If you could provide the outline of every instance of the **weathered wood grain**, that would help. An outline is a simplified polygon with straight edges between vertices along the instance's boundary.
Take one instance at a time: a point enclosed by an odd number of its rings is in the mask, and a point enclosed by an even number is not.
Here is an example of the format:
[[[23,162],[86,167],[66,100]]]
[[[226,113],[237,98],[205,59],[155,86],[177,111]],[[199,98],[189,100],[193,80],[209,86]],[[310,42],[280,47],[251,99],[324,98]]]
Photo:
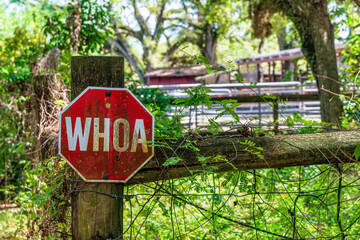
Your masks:
[[[237,171],[254,169],[277,168],[323,164],[345,163],[356,162],[353,156],[355,148],[360,142],[360,131],[337,131],[324,133],[308,134],[281,135],[261,137],[246,138],[242,137],[215,137],[204,138],[197,141],[198,152],[178,147],[182,140],[169,144],[173,147],[173,151],[167,148],[155,147],[155,157],[139,171],[126,185],[129,185],[167,179],[186,177],[202,171],[206,168],[213,167],[216,172]],[[244,151],[245,145],[240,143],[249,140],[255,143],[259,147],[263,148],[262,154],[265,159],[261,159],[254,154]],[[183,160],[178,163],[167,167],[162,165],[168,157],[178,156]],[[209,158],[206,167],[202,165],[198,158],[204,156]],[[222,161],[216,162],[213,158],[217,156],[223,156],[230,162]]]
[[[72,238],[77,240],[100,239],[122,239],[123,225],[121,218],[123,210],[123,199],[116,199],[103,195],[92,192],[75,192],[72,195]],[[71,98],[73,99],[83,91],[87,86],[110,87],[124,87],[124,61],[122,57],[76,56],[71,58],[71,75],[72,79],[71,84]],[[123,184],[109,183],[81,183],[77,185],[75,190],[89,190],[119,195],[123,195]],[[74,176],[78,175],[75,172]]]

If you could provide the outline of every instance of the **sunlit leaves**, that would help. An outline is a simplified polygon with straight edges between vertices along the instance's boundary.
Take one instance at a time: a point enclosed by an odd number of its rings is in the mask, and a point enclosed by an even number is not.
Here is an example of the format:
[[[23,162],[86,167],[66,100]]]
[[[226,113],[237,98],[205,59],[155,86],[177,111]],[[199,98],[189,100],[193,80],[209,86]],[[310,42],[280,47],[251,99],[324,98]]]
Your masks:
[[[354,151],[355,157],[355,159],[358,160],[360,155],[360,144],[356,146],[358,147],[355,148],[355,153]]]
[[[183,91],[188,94],[188,98],[179,98],[175,99],[174,103],[176,104],[180,104],[186,107],[194,106],[198,106],[203,104],[209,107],[213,106],[212,105],[211,97],[210,97],[209,93],[213,91],[209,90],[211,89],[205,88],[201,85],[200,85],[198,86],[197,86],[193,89],[184,89]]]
[[[161,165],[166,166],[177,164],[180,160],[181,162],[181,158],[177,157],[171,157],[169,158]]]
[[[112,34],[112,27],[110,23],[109,4],[91,0],[80,1],[80,6],[71,3],[66,7],[60,9],[49,16],[43,29],[46,36],[49,36],[49,40],[52,47],[57,47],[61,50],[65,49],[72,50],[84,55],[101,51],[103,44],[107,41],[107,37]]]

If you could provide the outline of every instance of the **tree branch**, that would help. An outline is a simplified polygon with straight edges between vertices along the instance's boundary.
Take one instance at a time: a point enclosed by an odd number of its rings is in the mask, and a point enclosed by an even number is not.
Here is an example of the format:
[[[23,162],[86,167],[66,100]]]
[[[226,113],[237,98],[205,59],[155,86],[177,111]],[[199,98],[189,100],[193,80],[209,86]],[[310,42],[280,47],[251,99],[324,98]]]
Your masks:
[[[178,38],[174,44],[164,53],[165,59],[165,61],[168,61],[170,58],[177,50],[181,45],[187,42],[190,43],[192,43],[199,46],[200,45],[198,37],[198,35],[193,33],[193,31],[187,31],[186,33],[182,34],[180,34],[180,38]]]
[[[136,0],[133,0],[131,1],[134,9],[135,17],[141,29],[141,32],[145,33],[145,35],[151,35],[148,27],[146,23],[146,22],[142,16],[139,12],[138,5],[137,7]]]
[[[360,0],[354,0],[355,4],[360,8]]]
[[[182,2],[183,8],[185,11],[186,16],[185,19],[188,24],[194,27],[198,27],[197,28],[199,27],[198,24],[195,23],[191,18],[188,12],[188,9],[186,5],[184,0],[180,1]],[[198,5],[201,6],[201,3]]]
[[[118,28],[125,31],[126,33],[127,34],[134,37],[140,41],[141,42],[143,42],[143,34],[139,31],[135,31],[127,26],[123,25],[119,26]]]
[[[176,21],[174,20],[181,22],[181,23],[185,23],[185,22],[189,25],[197,29],[201,29],[200,26],[193,21],[191,20],[192,21],[188,21],[187,17],[186,19],[185,17],[186,21],[184,21],[184,18],[178,17],[164,17],[164,20],[171,21]]]
[[[153,39],[159,39],[159,36],[158,35],[162,25],[163,25],[164,17],[163,19],[164,11],[166,3],[164,0],[161,4],[160,8],[160,12],[158,16],[157,17],[157,22],[155,27],[154,34],[152,36]]]
[[[144,81],[144,76],[142,72],[137,65],[135,60],[130,51],[124,39],[122,39],[121,35],[118,35],[118,41],[117,41],[109,36],[108,35],[108,39],[127,60],[134,69],[135,71],[138,75],[141,80]]]

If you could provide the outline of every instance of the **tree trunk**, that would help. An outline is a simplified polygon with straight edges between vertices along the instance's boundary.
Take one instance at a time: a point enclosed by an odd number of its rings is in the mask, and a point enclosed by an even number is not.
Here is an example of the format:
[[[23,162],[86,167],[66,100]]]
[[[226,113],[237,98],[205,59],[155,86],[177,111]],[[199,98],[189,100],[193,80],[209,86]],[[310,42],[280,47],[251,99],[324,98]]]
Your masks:
[[[202,50],[202,54],[210,60],[212,64],[215,64],[217,59],[216,55],[217,35],[216,31],[214,32],[211,25],[207,23],[204,29],[204,38],[203,46],[199,46]]]
[[[287,40],[288,36],[286,31],[286,27],[285,27],[281,29],[280,29],[278,33],[277,34],[277,38],[280,51],[281,51],[294,48],[293,41],[291,40],[289,41]],[[291,61],[289,60],[285,61],[284,62],[284,71],[287,72],[290,70]]]
[[[257,67],[257,82],[264,82],[264,79],[263,68],[260,62],[259,64],[258,62]],[[265,41],[265,38],[261,38],[260,43],[259,41],[258,51],[259,56],[262,53]]]
[[[62,109],[62,107],[54,103],[57,100],[62,100],[66,104],[68,103],[68,99],[66,86],[61,82],[60,77],[55,73],[60,60],[60,49],[54,48],[49,54],[37,62],[32,64],[31,69],[33,76],[31,84],[28,91],[29,91],[26,95],[30,96],[28,101],[26,103],[26,110],[29,115],[26,119],[26,129],[33,134],[32,137],[34,142],[29,150],[28,156],[31,160],[31,166],[36,167],[38,163],[46,159],[49,155],[53,156],[55,148],[49,148],[43,147],[43,143],[49,140],[48,138],[57,132],[58,125],[58,121],[57,117]]]
[[[293,22],[301,38],[302,46],[302,50],[308,62],[317,81],[319,91],[321,106],[321,115],[322,121],[330,123],[333,125],[339,125],[340,121],[339,118],[342,113],[342,104],[339,98],[340,88],[334,42],[334,30],[329,18],[326,0],[318,0],[313,3],[313,1],[295,0],[290,1],[282,1],[281,9],[287,9],[283,11]]]

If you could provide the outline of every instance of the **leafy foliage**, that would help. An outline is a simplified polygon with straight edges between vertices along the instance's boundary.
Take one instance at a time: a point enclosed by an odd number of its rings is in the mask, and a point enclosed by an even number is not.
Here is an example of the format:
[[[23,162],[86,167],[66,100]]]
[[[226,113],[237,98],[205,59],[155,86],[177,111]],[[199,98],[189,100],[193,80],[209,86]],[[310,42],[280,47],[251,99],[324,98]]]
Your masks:
[[[212,102],[208,93],[212,92],[211,91],[210,89],[205,88],[201,85],[200,85],[198,86],[197,86],[193,89],[184,89],[184,92],[188,94],[188,98],[179,98],[175,99],[174,103],[183,105],[185,107],[196,106],[205,105],[211,108]]]
[[[0,88],[0,96],[3,98],[0,106],[0,157],[3,161],[0,161],[0,182],[2,183],[0,189],[0,199],[5,199],[12,196],[21,189],[24,179],[24,166],[27,161],[24,155],[28,144],[28,134],[23,134],[24,130],[23,126],[19,122],[23,121],[23,117],[25,114],[23,105],[25,100],[24,96],[17,98],[5,92],[5,90],[2,85]]]
[[[0,45],[0,53],[1,51],[0,60],[1,63],[0,68],[0,76],[3,81],[12,82],[29,82],[32,76],[30,66],[36,59],[40,57],[42,49],[42,41],[40,40],[42,36],[38,31],[33,33],[26,28],[20,26],[15,28],[13,35],[5,38]]]
[[[24,189],[16,196],[15,200],[21,204],[21,212],[27,212],[28,222],[24,221],[19,222],[18,228],[20,229],[24,227],[28,224],[28,231],[27,235],[30,239],[38,236],[47,237],[61,237],[61,232],[68,232],[70,219],[69,204],[70,196],[69,192],[70,184],[70,171],[65,161],[55,157],[46,160],[45,162],[41,162],[34,168],[32,168],[29,161],[24,167],[26,176],[26,182],[23,187]],[[28,212],[29,208],[37,210]],[[37,211],[42,211],[40,216]]]
[[[65,162],[52,158],[43,161],[39,159],[40,154],[35,154],[42,149],[36,149],[36,138],[39,132],[38,125],[32,125],[30,121],[35,121],[34,112],[38,101],[28,100],[34,98],[34,83],[33,68],[36,63],[55,46],[64,47],[64,44],[73,43],[70,34],[74,34],[67,23],[59,27],[58,35],[54,32],[48,33],[40,21],[47,14],[52,14],[49,5],[35,5],[23,12],[19,2],[19,16],[25,22],[9,21],[10,26],[7,34],[0,33],[0,114],[0,156],[2,160],[0,164],[0,201],[16,201],[21,211],[16,216],[18,231],[30,238],[47,238],[51,236],[55,238],[67,236],[57,232],[69,232],[69,210],[68,206],[70,194],[68,186],[69,182]],[[94,15],[93,23],[88,18],[81,22],[84,36],[79,36],[80,52],[85,53],[94,52],[101,47],[107,37],[108,31],[102,31],[106,12],[102,8],[102,12],[90,1],[82,1],[83,13],[88,17]],[[74,52],[64,49],[59,69],[65,82],[70,83],[69,69],[70,57]],[[60,8],[59,13],[70,13],[70,4],[67,9]],[[11,238],[19,238],[15,233],[7,235]],[[57,15],[59,21],[64,20],[64,15]],[[65,104],[59,98],[58,104]],[[85,34],[85,31],[93,31],[89,34]],[[0,238],[4,237],[1,230]],[[47,121],[43,117],[40,121]],[[63,45],[58,42],[65,41]],[[98,27],[95,23],[100,23]]]
[[[344,67],[342,72],[341,81],[343,88],[343,95],[340,95],[341,100],[343,101],[344,105],[345,118],[343,118],[345,124],[351,124],[351,122],[359,123],[360,119],[360,105],[359,98],[356,93],[358,92],[360,80],[359,79],[360,68],[359,64],[357,60],[360,52],[360,48],[358,46],[358,42],[360,39],[360,35],[353,35],[348,38],[347,43],[346,49],[342,51]]]
[[[225,124],[238,124],[241,120],[234,110],[240,105],[233,100],[212,101],[210,97],[211,91],[202,85],[187,91],[188,97],[175,100],[176,107],[171,106],[171,98],[157,89],[143,89],[134,84],[130,88],[152,112],[156,119],[156,146],[170,148],[169,142],[180,139],[180,143],[162,166],[173,169],[179,164],[185,164],[178,149],[192,149],[199,162],[199,169],[191,171],[192,177],[127,187],[125,199],[125,239],[272,239],[287,235],[295,239],[316,238],[356,238],[359,226],[358,177],[358,164],[332,165],[246,171],[236,167],[231,160],[219,155],[213,158],[200,154],[197,144],[215,135],[200,136],[200,129],[192,129],[184,125],[184,120],[194,108],[205,106],[215,111],[216,115],[208,119],[209,125],[204,127],[213,134],[223,133]],[[24,109],[26,84],[30,82],[32,77],[30,64],[56,46],[63,50],[59,71],[63,81],[70,85],[70,56],[76,52],[80,54],[98,53],[111,31],[109,26],[110,18],[106,11],[111,7],[98,1],[80,1],[80,6],[72,3],[47,13],[47,22],[41,34],[40,27],[19,26],[8,36],[1,34],[0,75],[0,167],[1,197],[11,198],[19,203],[20,212],[15,219],[20,232],[10,233],[0,230],[0,239],[4,232],[11,238],[22,238],[21,229],[26,230],[29,238],[64,239],[68,237],[70,222],[69,208],[70,178],[65,162],[53,157],[40,162],[36,159],[31,159],[24,153],[34,143],[21,123],[27,119]],[[194,11],[206,7],[210,14],[203,14],[205,24],[210,23],[215,34],[229,26],[224,14],[232,9],[229,1],[221,1],[214,4],[209,0],[202,5],[195,1],[183,1]],[[299,133],[311,133],[320,131],[327,125],[304,118],[297,112],[286,119],[287,126]],[[355,85],[354,97],[358,86],[357,37],[350,41],[345,58],[352,70],[345,77]],[[351,128],[358,120],[358,100],[344,95],[343,101],[347,101],[345,121]],[[254,155],[255,160],[264,160],[263,149],[248,138],[241,139],[244,149],[234,149],[234,155],[241,151]],[[223,69],[214,66],[208,58],[196,55],[193,59],[197,64],[204,64],[208,72]],[[224,164],[231,165],[234,172],[216,173]],[[282,103],[273,95],[265,95],[270,103]],[[220,116],[230,115],[227,123],[219,122]],[[360,155],[359,145],[353,152],[357,161]],[[239,83],[243,82],[241,73],[233,74]],[[161,29],[155,37],[158,41],[166,29]],[[146,47],[155,44],[151,39],[146,39]],[[296,123],[301,123],[306,128],[296,128]],[[39,15],[34,14],[38,22],[42,17],[39,10]],[[0,219],[7,216],[0,209]],[[65,106],[64,101],[58,100],[56,104]],[[160,9],[150,9],[156,13]],[[209,162],[217,164],[209,167]],[[250,87],[256,87],[254,82]],[[7,183],[3,184],[6,177]]]
[[[42,35],[31,13],[23,13],[23,22],[19,23],[14,19],[8,19],[7,24],[7,34],[0,34],[0,133],[0,167],[0,200],[14,197],[21,188],[25,180],[24,166],[28,160],[25,155],[32,143],[29,131],[24,127],[28,114],[26,111],[26,102],[30,96],[24,96],[29,87],[28,83],[31,81],[32,74],[30,66],[40,56],[43,49]],[[28,27],[28,25],[35,25],[35,28]],[[2,5],[0,11],[4,11]]]
[[[263,159],[264,159],[264,157],[261,153],[261,152],[263,149],[262,147],[256,146],[257,145],[253,142],[249,140],[245,140],[244,142],[239,142],[242,144],[246,146],[248,146],[243,149],[243,150],[252,154],[256,155],[258,158]]]
[[[320,132],[322,131],[324,127],[329,126],[329,124],[324,122],[314,121],[316,120],[310,120],[304,119],[300,113],[298,112],[294,112],[293,114],[288,117],[287,118],[285,121],[288,127],[294,127],[295,123],[301,123],[306,127],[296,129],[297,132],[305,134],[306,133],[313,133]]]
[[[90,0],[82,0],[77,4],[69,3],[67,7],[63,8],[54,12],[49,16],[47,17],[47,21],[43,29],[44,34],[50,37],[49,45],[51,49],[56,47],[62,50],[66,49],[70,50],[72,49],[80,54],[85,55],[97,52],[102,49],[104,43],[112,32],[109,24],[111,20],[107,11],[109,11],[110,3],[106,2]]]
[[[157,88],[143,88],[138,86],[140,86],[140,82],[138,81],[134,81],[128,88],[133,94],[137,96],[137,97],[143,104],[148,105],[156,106],[159,110],[164,111],[168,111],[170,106],[171,101],[171,97],[164,91],[161,90]]]
[[[360,155],[360,145],[358,145],[355,149],[354,155],[355,153],[355,159],[358,160]]]

